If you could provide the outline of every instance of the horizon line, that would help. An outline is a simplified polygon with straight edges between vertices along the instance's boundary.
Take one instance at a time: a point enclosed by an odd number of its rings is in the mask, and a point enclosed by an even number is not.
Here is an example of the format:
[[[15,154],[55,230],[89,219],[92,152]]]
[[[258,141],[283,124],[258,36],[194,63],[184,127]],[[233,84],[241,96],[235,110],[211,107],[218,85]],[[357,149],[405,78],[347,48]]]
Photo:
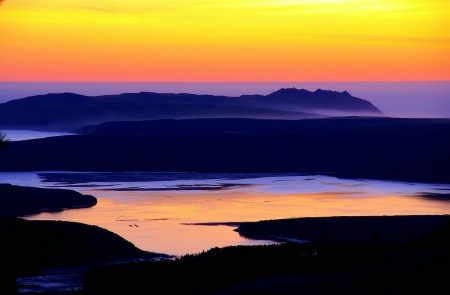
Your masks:
[[[337,81],[323,80],[311,80],[303,81],[299,80],[267,81],[144,81],[146,80],[134,81],[121,80],[115,81],[104,81],[100,80],[92,81],[87,80],[87,81],[82,80],[72,81],[64,81],[58,80],[52,81],[48,80],[38,81],[32,80],[16,81],[18,80],[10,81],[0,81],[0,83],[390,83],[413,82],[450,82],[450,79],[446,80],[341,80]]]

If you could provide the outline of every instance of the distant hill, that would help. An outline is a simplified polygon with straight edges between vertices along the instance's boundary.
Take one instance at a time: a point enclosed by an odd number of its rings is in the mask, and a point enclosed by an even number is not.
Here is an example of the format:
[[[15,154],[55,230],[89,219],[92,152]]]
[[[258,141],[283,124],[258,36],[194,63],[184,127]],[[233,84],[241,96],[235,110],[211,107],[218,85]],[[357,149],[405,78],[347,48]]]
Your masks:
[[[283,88],[268,95],[244,95],[237,97],[207,95],[160,93],[146,92],[117,94],[119,95],[87,96],[71,93],[48,94],[28,97],[0,104],[0,129],[20,129],[56,131],[68,131],[85,126],[99,124],[110,121],[203,118],[248,118],[271,119],[293,119],[316,118],[331,116],[383,116],[383,113],[368,101],[351,96],[348,92],[338,92],[319,89],[313,92],[301,89],[289,88]]]
[[[0,171],[44,171],[52,170],[75,171],[111,171],[188,172],[307,173],[330,174],[339,177],[387,179],[409,181],[450,183],[450,119],[411,119],[391,118],[341,117],[337,118],[311,119],[294,121],[282,120],[224,119],[164,120],[153,122],[134,122],[135,126],[130,122],[112,124],[111,128],[92,130],[92,134],[63,136],[14,142],[10,142],[0,151]]]
[[[417,130],[433,128],[439,129],[450,125],[450,119],[426,119],[375,117],[352,117],[333,117],[312,119],[292,120],[233,118],[224,118],[212,119],[208,118],[200,119],[171,119],[136,121],[124,121],[108,122],[97,125],[91,125],[76,129],[71,131],[78,134],[113,135],[170,136],[181,135],[199,135],[228,134],[286,134],[320,132],[352,132],[361,131],[368,132],[392,130],[397,130],[401,129],[406,130],[416,129]]]

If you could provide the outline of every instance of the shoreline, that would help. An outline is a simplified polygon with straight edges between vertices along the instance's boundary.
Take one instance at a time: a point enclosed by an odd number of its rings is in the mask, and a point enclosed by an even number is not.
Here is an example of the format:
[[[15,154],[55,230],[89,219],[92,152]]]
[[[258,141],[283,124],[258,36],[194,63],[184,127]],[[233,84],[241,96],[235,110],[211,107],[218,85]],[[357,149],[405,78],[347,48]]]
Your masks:
[[[41,188],[36,187],[15,185],[4,183],[0,183],[0,217],[24,217],[45,212],[57,212],[70,209],[89,208],[95,206],[97,203],[97,199],[91,195],[85,195],[75,191],[67,189]]]
[[[253,237],[251,236],[279,237],[283,239],[288,239],[303,240],[313,242],[338,243],[406,243],[414,241],[424,236],[432,234],[435,230],[444,226],[450,222],[450,214],[443,214],[441,215],[393,215],[371,216],[347,216],[325,217],[310,217],[270,220],[266,220],[255,222],[244,222],[235,231],[244,236]]]

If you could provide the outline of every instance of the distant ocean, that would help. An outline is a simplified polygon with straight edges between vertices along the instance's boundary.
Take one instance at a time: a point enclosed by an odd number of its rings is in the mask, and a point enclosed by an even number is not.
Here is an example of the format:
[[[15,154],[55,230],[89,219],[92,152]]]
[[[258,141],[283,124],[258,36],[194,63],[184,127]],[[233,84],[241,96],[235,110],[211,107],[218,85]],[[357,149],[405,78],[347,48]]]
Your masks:
[[[265,95],[282,88],[295,88],[313,91],[320,89],[338,91],[347,91],[352,95],[369,101],[381,110],[385,115],[393,117],[437,118],[450,118],[450,81],[416,81],[414,82],[0,82],[0,103],[29,96],[51,93],[71,92],[86,95],[96,95],[115,94],[135,92],[184,93],[235,96],[246,94],[258,94]]]

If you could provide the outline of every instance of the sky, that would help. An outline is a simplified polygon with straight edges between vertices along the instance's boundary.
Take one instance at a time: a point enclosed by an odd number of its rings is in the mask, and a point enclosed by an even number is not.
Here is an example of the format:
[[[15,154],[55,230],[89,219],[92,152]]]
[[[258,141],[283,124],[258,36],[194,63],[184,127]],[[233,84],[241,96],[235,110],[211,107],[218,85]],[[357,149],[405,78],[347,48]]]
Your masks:
[[[364,0],[360,1],[344,0],[278,0],[180,0],[162,1],[146,0],[106,1],[76,0],[0,0],[0,81],[111,81],[136,82],[140,81],[169,82],[306,81],[450,81],[450,0]]]

